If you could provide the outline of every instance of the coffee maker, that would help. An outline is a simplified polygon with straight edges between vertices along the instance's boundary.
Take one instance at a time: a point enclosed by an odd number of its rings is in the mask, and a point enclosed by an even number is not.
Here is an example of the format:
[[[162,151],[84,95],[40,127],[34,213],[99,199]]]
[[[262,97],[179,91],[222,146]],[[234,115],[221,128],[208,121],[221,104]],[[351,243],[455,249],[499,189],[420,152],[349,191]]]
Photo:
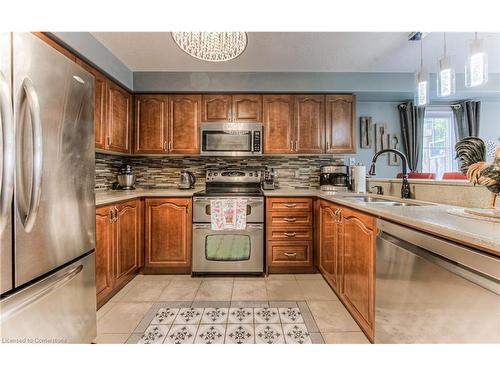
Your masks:
[[[320,170],[320,190],[326,191],[344,192],[350,190],[350,180],[349,167],[345,165],[329,165],[325,166],[322,166]]]

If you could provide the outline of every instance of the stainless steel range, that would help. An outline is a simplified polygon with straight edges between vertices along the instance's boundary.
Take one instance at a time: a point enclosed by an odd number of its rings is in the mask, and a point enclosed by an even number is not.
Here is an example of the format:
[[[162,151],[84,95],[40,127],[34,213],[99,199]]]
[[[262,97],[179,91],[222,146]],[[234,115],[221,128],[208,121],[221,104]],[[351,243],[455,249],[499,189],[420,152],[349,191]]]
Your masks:
[[[217,170],[208,170],[206,174],[206,190],[194,194],[193,201],[193,273],[222,273],[226,274],[243,273],[264,273],[264,200],[260,186],[263,171],[257,170],[219,169]],[[246,228],[242,230],[212,230],[211,221],[211,201],[215,199],[232,199],[235,198],[246,200]]]

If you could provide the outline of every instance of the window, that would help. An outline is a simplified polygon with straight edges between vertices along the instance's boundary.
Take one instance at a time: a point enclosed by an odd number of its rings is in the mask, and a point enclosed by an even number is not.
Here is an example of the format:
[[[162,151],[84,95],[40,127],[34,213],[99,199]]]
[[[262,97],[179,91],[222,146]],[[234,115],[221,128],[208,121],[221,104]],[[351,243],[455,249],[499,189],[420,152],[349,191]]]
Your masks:
[[[454,148],[455,142],[455,127],[453,113],[451,109],[447,108],[439,109],[433,108],[431,109],[426,109],[423,130],[423,145],[422,172],[436,173],[436,179],[441,179],[444,172],[454,171],[458,171],[458,166],[455,159],[455,152]]]

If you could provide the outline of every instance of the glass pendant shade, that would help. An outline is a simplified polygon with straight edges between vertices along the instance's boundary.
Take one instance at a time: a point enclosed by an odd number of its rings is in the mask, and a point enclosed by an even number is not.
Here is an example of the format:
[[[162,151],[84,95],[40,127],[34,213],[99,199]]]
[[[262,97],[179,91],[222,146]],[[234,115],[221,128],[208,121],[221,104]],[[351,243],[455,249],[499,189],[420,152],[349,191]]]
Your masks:
[[[416,75],[416,79],[415,98],[414,102],[416,106],[424,106],[429,104],[429,81],[426,73],[421,69]]]
[[[172,36],[178,47],[188,54],[200,60],[212,62],[220,62],[232,60],[242,54],[246,48],[247,44],[247,34],[244,32],[172,32]]]
[[[455,94],[455,71],[450,66],[449,61],[447,55],[439,61],[440,68],[437,77],[437,95],[440,97],[446,97]]]
[[[484,84],[488,81],[488,57],[483,48],[482,44],[482,40],[478,40],[476,34],[476,38],[470,42],[468,56],[465,71],[465,83],[466,87],[475,87],[480,86]]]

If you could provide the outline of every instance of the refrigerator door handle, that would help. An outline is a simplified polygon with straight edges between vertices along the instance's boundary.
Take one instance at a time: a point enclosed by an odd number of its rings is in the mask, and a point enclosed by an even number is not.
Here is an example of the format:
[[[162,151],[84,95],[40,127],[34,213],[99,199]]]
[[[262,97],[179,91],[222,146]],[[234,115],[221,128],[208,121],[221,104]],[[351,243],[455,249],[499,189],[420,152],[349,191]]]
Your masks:
[[[18,205],[18,209],[27,212],[20,212],[22,222],[26,232],[30,232],[33,228],[40,203],[43,165],[43,150],[42,127],[39,99],[33,84],[29,78],[25,78],[22,85],[21,96],[21,108],[25,107],[22,102],[27,101],[28,105],[28,109],[31,121],[33,136],[33,164],[29,203],[23,207],[29,207],[25,210]],[[18,185],[25,193],[26,187],[23,180],[22,173],[18,173]],[[22,155],[18,155],[18,170],[21,165]],[[22,140],[18,139],[18,147],[20,147]],[[24,124],[19,124],[18,129],[21,129]],[[22,115],[19,118],[24,119]],[[23,195],[26,199],[26,193]]]
[[[8,81],[4,75],[0,71],[0,127],[1,125],[0,134],[2,138],[3,148],[3,160],[1,181],[0,194],[0,223],[4,221],[1,219],[6,217],[7,213],[10,209],[12,200],[14,183],[15,145],[13,108]]]
[[[81,272],[83,268],[82,263],[52,281],[40,285],[38,289],[21,301],[16,301],[10,305],[6,303],[2,308],[2,312],[0,321],[6,321],[12,316],[18,313],[29,306],[35,303],[44,297],[57,289],[61,288],[69,282]]]

